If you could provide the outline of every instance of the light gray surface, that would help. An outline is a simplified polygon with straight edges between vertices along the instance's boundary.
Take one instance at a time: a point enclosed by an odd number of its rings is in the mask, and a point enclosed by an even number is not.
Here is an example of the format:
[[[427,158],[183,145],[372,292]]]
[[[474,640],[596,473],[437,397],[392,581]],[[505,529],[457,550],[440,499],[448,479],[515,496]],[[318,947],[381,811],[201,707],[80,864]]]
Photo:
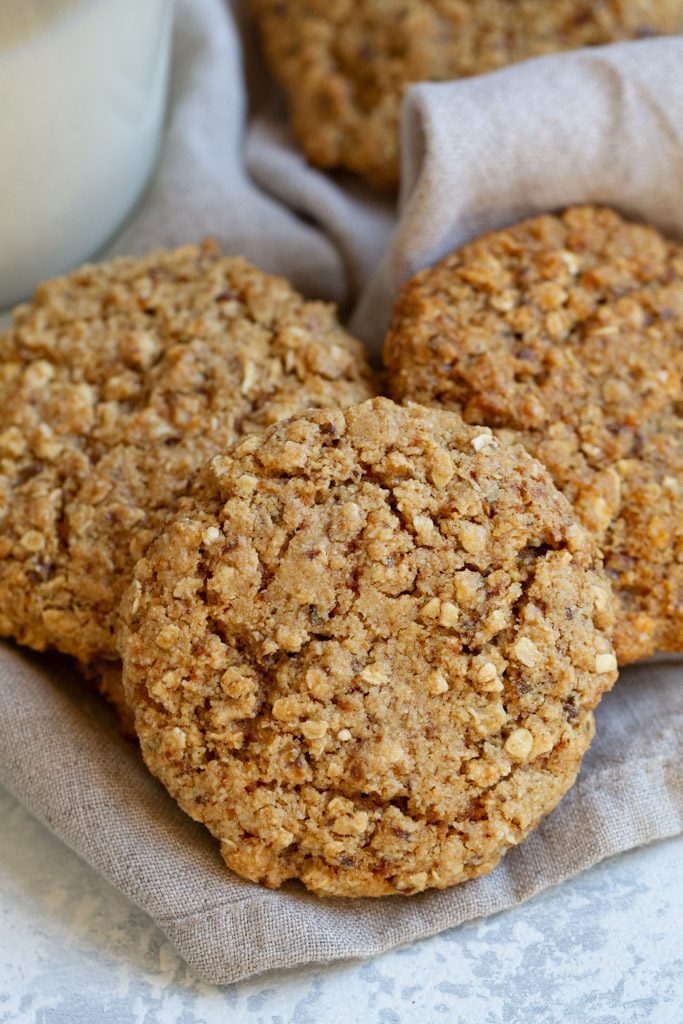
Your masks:
[[[440,1024],[535,1024],[539,1022],[622,1024],[681,1024],[683,1020],[683,836],[608,861],[522,906],[369,961],[270,974],[218,990],[196,981],[152,922],[52,836],[11,796],[0,788],[0,1022],[16,1024],[225,1024],[232,1021],[259,1024],[404,1024]]]

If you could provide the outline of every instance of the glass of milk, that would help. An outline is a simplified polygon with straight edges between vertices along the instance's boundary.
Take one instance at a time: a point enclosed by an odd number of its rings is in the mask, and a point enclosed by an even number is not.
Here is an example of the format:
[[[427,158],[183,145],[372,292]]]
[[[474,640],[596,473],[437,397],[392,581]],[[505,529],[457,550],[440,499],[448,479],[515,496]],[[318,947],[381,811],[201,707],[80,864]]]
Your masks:
[[[174,0],[0,0],[0,309],[27,298],[39,281],[64,271],[94,255],[105,245],[140,198],[156,161],[163,126],[167,89]]]

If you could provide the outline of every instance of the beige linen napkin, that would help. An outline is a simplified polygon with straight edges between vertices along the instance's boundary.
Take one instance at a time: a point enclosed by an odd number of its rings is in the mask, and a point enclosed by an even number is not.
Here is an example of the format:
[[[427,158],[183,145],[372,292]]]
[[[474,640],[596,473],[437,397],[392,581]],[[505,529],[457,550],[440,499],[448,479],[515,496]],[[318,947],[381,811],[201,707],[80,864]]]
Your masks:
[[[670,234],[683,238],[683,38],[677,37],[622,44],[542,58],[459,82],[419,84],[411,90],[404,105],[402,124],[401,220],[370,285],[361,298],[351,325],[379,350],[397,287],[410,276],[472,238],[538,213],[587,202],[613,206],[626,216],[650,222]]]
[[[168,141],[144,204],[117,241],[114,250],[136,252],[213,233],[226,248],[290,276],[306,291],[357,306],[355,329],[377,344],[397,285],[403,277],[472,234],[536,210],[583,200],[606,201],[673,231],[683,230],[683,40],[657,40],[542,60],[470,81],[416,87],[407,99],[403,141],[405,174],[400,213],[345,176],[329,177],[307,167],[286,133],[277,96],[264,87],[264,73],[247,37],[248,73],[258,104],[248,124],[239,25],[221,0],[185,1],[179,7]],[[196,973],[210,982],[225,983],[271,968],[371,954],[517,903],[610,855],[681,831],[683,824],[683,659],[663,659],[627,669],[598,711],[598,733],[577,784],[551,816],[490,875],[445,892],[372,901],[319,900],[295,885],[271,893],[236,877],[226,870],[208,833],[183,815],[143,767],[136,748],[119,737],[113,715],[74,678],[67,662],[23,652],[8,644],[0,647],[0,777],[55,833],[155,919]]]

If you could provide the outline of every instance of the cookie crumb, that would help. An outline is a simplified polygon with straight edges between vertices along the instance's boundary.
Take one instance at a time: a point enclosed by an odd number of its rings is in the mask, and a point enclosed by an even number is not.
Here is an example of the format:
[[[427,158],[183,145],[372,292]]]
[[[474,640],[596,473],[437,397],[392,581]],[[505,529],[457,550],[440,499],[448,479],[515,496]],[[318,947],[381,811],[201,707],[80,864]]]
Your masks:
[[[540,652],[534,643],[527,636],[520,636],[513,645],[511,651],[514,657],[522,664],[526,667],[531,668],[535,666],[538,662],[540,657]]]
[[[495,446],[495,440],[491,434],[481,434],[474,437],[470,442],[475,451],[479,452],[488,447]]]
[[[514,731],[507,739],[504,746],[507,753],[512,757],[520,761],[525,761],[531,752],[533,745],[533,738],[531,732],[525,728],[521,728]]]
[[[600,674],[605,673],[611,673],[617,670],[617,660],[614,654],[610,653],[603,653],[596,656],[595,663],[595,671]]]

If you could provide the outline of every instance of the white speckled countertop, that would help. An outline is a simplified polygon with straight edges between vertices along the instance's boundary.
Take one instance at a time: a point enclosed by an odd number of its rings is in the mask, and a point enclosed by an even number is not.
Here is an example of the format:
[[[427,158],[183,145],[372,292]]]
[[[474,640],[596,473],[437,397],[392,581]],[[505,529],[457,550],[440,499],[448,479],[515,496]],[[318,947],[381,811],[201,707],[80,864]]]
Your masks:
[[[371,960],[273,973],[220,989],[196,981],[152,921],[58,841],[9,794],[0,788],[0,1023],[7,1024],[224,1024],[235,1021],[247,1024],[428,1024],[573,1024],[683,1024],[683,836],[611,860],[513,910],[462,927]]]

